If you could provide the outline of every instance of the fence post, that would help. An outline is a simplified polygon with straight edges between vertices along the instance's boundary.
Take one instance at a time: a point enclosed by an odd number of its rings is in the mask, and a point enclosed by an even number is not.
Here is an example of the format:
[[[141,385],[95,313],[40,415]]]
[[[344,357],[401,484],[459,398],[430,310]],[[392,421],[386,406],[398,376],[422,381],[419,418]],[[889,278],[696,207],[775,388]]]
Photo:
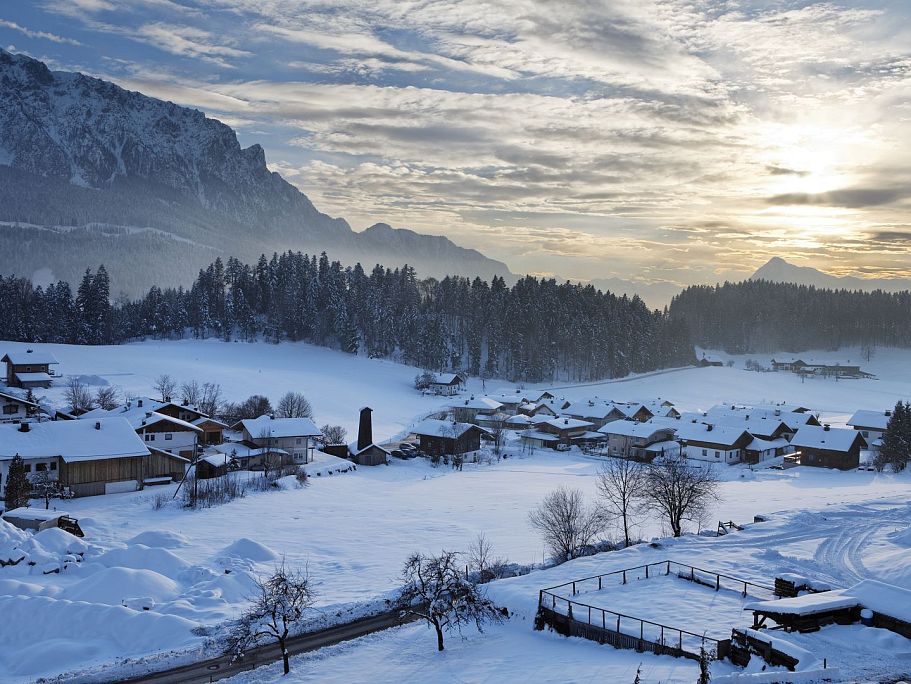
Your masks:
[[[604,610],[602,608],[602,630],[606,630],[606,615]]]
[[[543,590],[542,590],[540,591],[539,592],[539,608],[543,606]]]
[[[645,576],[647,580],[649,577],[649,566],[647,563],[645,566]]]
[[[666,575],[669,575],[670,573],[670,561],[667,561]]]
[[[574,580],[572,583],[572,595],[575,596],[576,594],[576,584]]]
[[[627,582],[626,575],[626,570],[624,570],[623,573],[622,578],[623,576],[622,583],[624,586]]]
[[[691,581],[695,581],[695,568],[692,566],[690,566],[691,574]]]
[[[621,619],[619,613],[617,617],[617,623],[616,630],[619,634],[620,632],[620,621]]]
[[[644,638],[644,623],[640,618],[640,640],[641,642]]]
[[[683,651],[682,646],[682,631],[678,630],[679,639],[678,644],[678,648],[681,652]]]
[[[555,594],[551,594],[552,598],[552,608],[555,610],[556,595]]]
[[[744,586],[743,590],[742,597],[746,597],[747,595],[747,582],[744,582]]]
[[[662,646],[663,646],[665,642],[664,637],[664,627],[662,624],[660,634],[660,642]]]
[[[599,592],[602,588],[602,576],[599,575],[598,578]]]
[[[716,591],[719,591],[720,589],[720,574],[716,574]]]

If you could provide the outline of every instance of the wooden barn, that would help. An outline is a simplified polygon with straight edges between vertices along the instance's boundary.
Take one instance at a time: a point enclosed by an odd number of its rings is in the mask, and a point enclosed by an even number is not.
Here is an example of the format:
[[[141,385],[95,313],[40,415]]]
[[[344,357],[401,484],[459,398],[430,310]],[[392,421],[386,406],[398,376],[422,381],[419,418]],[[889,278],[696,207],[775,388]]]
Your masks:
[[[791,441],[791,447],[800,452],[800,465],[848,470],[859,467],[860,451],[868,446],[861,433],[854,430],[841,428],[832,428],[828,425],[820,426],[805,425],[798,430]]]
[[[31,349],[22,352],[11,352],[4,355],[0,361],[6,362],[6,376],[8,386],[26,389],[31,388],[49,388],[54,378],[54,371],[50,368],[60,363],[52,354],[45,352],[37,352]]]
[[[475,425],[442,420],[428,419],[419,424],[413,431],[419,438],[422,452],[432,455],[448,455],[465,453],[478,450],[480,446],[481,435],[488,431]]]

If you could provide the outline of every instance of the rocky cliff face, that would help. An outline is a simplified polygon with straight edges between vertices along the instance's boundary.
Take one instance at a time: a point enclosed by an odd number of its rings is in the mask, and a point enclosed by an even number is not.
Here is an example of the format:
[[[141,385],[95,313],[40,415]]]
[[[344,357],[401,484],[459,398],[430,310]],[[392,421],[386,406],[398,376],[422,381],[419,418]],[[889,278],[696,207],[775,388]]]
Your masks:
[[[82,264],[79,252],[70,256],[79,269],[121,257],[110,239],[129,234],[135,242],[154,233],[159,261],[163,251],[186,250],[186,241],[199,246],[200,264],[212,259],[215,252],[247,259],[277,250],[327,251],[335,258],[396,266],[408,262],[425,275],[509,275],[505,266],[472,250],[461,249],[446,239],[387,228],[380,240],[375,232],[355,233],[345,221],[319,212],[305,195],[267,167],[264,151],[258,144],[242,149],[232,128],[197,111],[123,89],[111,83],[76,73],[52,71],[38,60],[0,50],[0,176],[0,221],[21,231],[40,228],[81,234],[80,250],[94,251],[91,262]],[[42,232],[34,234],[34,257],[25,264],[10,263],[0,243],[0,273],[23,273],[46,266]],[[130,266],[139,289],[155,283],[153,254],[150,258]],[[195,274],[195,261],[185,277],[176,279],[189,282]],[[174,237],[182,247],[160,244]],[[136,270],[149,272],[149,277],[136,277]],[[93,246],[90,237],[106,238]]]

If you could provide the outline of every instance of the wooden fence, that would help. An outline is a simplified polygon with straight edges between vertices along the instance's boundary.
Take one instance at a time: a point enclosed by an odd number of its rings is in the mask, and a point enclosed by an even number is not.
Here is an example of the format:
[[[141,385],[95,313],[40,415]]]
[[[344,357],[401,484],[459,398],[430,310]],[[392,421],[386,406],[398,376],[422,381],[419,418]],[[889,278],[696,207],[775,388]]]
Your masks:
[[[715,660],[725,658],[730,649],[730,639],[717,639],[676,627],[647,620],[583,602],[574,599],[580,592],[601,590],[610,585],[624,585],[631,581],[674,573],[679,577],[719,591],[723,589],[736,591],[743,596],[750,594],[762,599],[765,595],[774,596],[774,588],[738,578],[670,560],[666,560],[575,580],[539,591],[538,629],[546,624],[559,633],[568,636],[578,636],[621,648],[652,652],[656,654],[699,659],[702,651]]]

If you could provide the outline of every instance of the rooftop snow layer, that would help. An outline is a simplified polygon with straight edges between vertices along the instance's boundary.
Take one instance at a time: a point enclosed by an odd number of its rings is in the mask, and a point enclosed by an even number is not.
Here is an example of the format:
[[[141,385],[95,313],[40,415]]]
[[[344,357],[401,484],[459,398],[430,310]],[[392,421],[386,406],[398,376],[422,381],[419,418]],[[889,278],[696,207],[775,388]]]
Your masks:
[[[11,459],[17,454],[25,458],[46,458],[59,456],[69,462],[140,456],[148,456],[149,452],[130,424],[124,418],[102,418],[95,421],[82,420],[70,421],[54,421],[29,423],[29,430],[23,433],[16,424],[0,424],[0,459]]]

